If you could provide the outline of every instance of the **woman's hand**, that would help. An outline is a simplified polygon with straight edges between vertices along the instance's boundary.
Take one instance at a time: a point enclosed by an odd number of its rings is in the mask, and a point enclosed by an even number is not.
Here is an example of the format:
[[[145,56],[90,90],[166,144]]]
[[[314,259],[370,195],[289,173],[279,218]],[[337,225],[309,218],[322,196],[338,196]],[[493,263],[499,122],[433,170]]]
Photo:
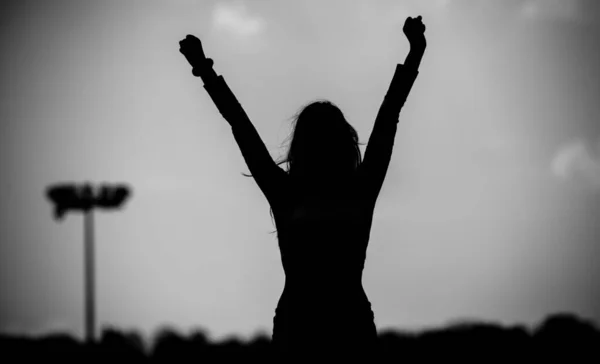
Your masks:
[[[426,46],[426,40],[424,34],[425,30],[425,26],[422,22],[422,18],[423,17],[419,16],[415,18],[409,17],[407,18],[403,27],[403,31],[407,38],[410,44],[411,48],[424,49]]]
[[[187,35],[185,39],[184,39],[179,42],[180,46],[180,51],[186,58],[189,63],[193,68],[192,72],[196,77],[200,77],[204,69],[212,67],[213,63],[212,59],[206,57],[203,50],[201,41],[196,37],[192,35]]]

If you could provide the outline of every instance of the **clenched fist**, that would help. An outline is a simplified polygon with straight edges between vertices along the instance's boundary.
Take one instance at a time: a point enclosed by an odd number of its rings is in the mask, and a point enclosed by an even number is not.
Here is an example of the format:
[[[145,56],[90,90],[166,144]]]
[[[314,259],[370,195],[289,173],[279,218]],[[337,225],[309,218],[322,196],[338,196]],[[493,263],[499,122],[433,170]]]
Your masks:
[[[192,72],[196,77],[200,77],[203,69],[207,68],[212,67],[213,63],[212,59],[209,58],[207,59],[204,53],[200,39],[192,35],[187,35],[185,39],[184,39],[179,42],[180,46],[180,51],[186,58],[189,63],[193,68]]]
[[[419,16],[415,18],[409,17],[407,18],[403,27],[403,31],[412,47],[425,48],[426,42],[424,34],[425,30],[425,26],[422,21],[422,17]]]

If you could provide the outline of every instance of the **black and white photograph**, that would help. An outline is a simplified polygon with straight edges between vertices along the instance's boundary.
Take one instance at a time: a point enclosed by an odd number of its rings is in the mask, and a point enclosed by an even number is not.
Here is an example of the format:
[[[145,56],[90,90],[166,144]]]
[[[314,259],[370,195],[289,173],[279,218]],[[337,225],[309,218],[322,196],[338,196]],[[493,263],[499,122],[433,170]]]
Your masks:
[[[600,359],[600,0],[7,0],[0,2],[0,358],[3,363],[45,362],[204,363],[241,362],[295,363],[506,362],[594,362]]]

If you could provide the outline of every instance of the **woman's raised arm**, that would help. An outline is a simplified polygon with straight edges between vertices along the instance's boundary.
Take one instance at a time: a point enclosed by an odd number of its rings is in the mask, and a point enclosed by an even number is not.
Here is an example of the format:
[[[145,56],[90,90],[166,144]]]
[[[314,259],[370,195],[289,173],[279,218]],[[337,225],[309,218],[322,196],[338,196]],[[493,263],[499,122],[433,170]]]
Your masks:
[[[359,176],[362,192],[367,200],[374,205],[378,196],[384,181],[391,158],[400,112],[418,74],[418,69],[426,47],[424,33],[425,29],[420,16],[416,18],[407,17],[403,30],[410,43],[410,50],[404,64],[398,64],[391,83],[378,112],[371,135],[368,142],[363,161],[359,169]]]
[[[193,68],[193,74],[197,77],[201,77],[205,88],[217,108],[226,121],[231,125],[233,134],[248,167],[257,184],[272,206],[278,201],[283,190],[287,175],[273,160],[254,126],[222,76],[218,76],[212,67],[213,63],[212,59],[205,57],[200,40],[193,36],[189,35],[180,42],[180,52],[185,55],[187,60]]]

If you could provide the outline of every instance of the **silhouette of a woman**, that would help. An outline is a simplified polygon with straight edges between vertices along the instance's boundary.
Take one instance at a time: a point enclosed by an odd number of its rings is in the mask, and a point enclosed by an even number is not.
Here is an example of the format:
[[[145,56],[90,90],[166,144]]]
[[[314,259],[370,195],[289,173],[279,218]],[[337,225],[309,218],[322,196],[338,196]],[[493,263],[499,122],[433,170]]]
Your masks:
[[[190,35],[180,42],[180,50],[193,68],[193,75],[202,78],[205,88],[221,114],[231,126],[234,137],[257,184],[269,202],[278,233],[278,240],[285,277],[285,286],[275,312],[272,341],[278,352],[295,357],[313,352],[354,354],[369,352],[376,346],[377,333],[371,306],[362,286],[362,275],[375,205],[390,162],[400,112],[417,76],[420,63],[426,47],[424,24],[420,17],[406,19],[403,30],[410,44],[410,50],[404,64],[398,64],[390,86],[381,105],[362,162],[356,132],[346,120],[341,110],[328,101],[317,101],[305,106],[295,119],[295,126],[287,156],[288,170],[284,171],[274,162],[256,130],[222,76],[218,76],[212,68],[213,60],[205,57],[200,40]]]

